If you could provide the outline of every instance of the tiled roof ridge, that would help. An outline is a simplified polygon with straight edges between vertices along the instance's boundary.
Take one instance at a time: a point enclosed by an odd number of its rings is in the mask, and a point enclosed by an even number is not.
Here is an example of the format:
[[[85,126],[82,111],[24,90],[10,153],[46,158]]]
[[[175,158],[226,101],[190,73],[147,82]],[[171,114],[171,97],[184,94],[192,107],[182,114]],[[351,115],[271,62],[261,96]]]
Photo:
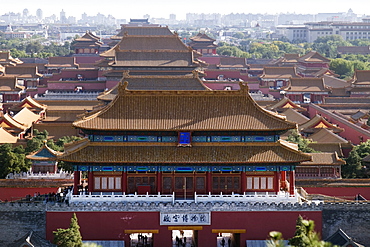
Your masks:
[[[350,141],[346,140],[342,137],[337,134],[336,134],[331,130],[324,128],[320,130],[313,134],[308,137],[308,139],[315,140],[313,139],[317,139],[317,137],[319,137],[323,135],[327,136],[328,135],[329,135],[338,139],[338,141],[341,140],[346,141],[346,143],[350,143]],[[320,143],[326,143],[324,142],[317,142]],[[335,143],[337,143],[336,141]]]
[[[239,82],[240,86],[240,90],[224,91],[226,90],[208,90],[210,91],[202,90],[176,90],[170,91],[160,90],[131,90],[127,89],[128,82],[122,80],[118,86],[118,95],[107,105],[102,109],[96,112],[88,113],[80,119],[74,122],[72,126],[77,127],[83,125],[83,123],[91,120],[110,111],[115,104],[115,103],[120,101],[122,97],[139,97],[137,96],[149,97],[153,96],[156,97],[160,96],[164,97],[169,96],[177,96],[208,97],[216,96],[237,97],[243,97],[245,100],[245,104],[250,104],[254,109],[262,114],[262,116],[272,119],[285,125],[278,130],[284,130],[291,129],[296,127],[296,123],[286,120],[286,117],[275,114],[273,114],[269,111],[259,106],[255,101],[248,93],[248,86],[242,82]],[[88,129],[91,127],[87,127]]]
[[[20,122],[15,119],[10,115],[7,112],[2,118],[10,124],[17,128],[22,129],[23,129],[23,130],[27,128],[27,126],[23,123]]]
[[[0,126],[0,131],[1,141],[0,143],[5,143],[6,140],[6,143],[13,143],[17,142],[17,140],[18,138],[14,136],[10,133],[3,127]]]
[[[63,152],[57,157],[62,157],[68,154],[78,151],[82,149],[90,143],[89,139],[87,138],[83,138],[83,139],[68,143],[64,144],[64,152]]]
[[[328,59],[316,51],[311,51],[306,54],[298,58],[298,61],[303,61],[305,62],[311,58],[315,56],[317,56],[321,58],[324,58],[322,59],[327,61],[330,59]]]
[[[294,74],[291,76],[295,76],[293,75],[300,77],[302,77],[297,74],[297,67],[295,66],[290,66],[286,67],[280,66],[264,66],[263,69],[263,75],[266,74],[266,69],[267,71],[267,72],[271,72],[271,71],[275,72],[277,70],[286,72],[287,71],[292,71],[293,69]]]
[[[331,127],[336,129],[341,130],[343,131],[344,129],[337,126],[329,122],[323,117],[320,115],[315,115],[315,117],[306,122],[299,126],[300,129],[304,129],[309,128],[321,121],[322,121],[327,125]]]
[[[288,103],[295,107],[296,108],[304,108],[302,107],[301,107],[289,99],[288,97],[284,96],[282,99],[275,104],[268,106],[267,109],[275,109],[285,105]]]
[[[248,85],[243,83],[244,82],[239,82],[240,88],[242,89],[238,90],[184,90],[180,90],[176,91],[172,90],[171,91],[167,90],[133,90],[127,89],[129,82],[124,80],[126,78],[123,78],[119,84],[118,87],[118,91],[120,96],[125,95],[176,95],[207,96],[207,95],[212,96],[216,94],[217,95],[228,95],[232,96],[239,95],[243,95],[247,96],[248,89]],[[249,95],[248,99],[249,98],[253,99]],[[256,105],[258,104],[254,102]]]
[[[143,145],[143,143],[119,143],[97,142],[91,142],[87,140],[84,144],[79,146],[75,149],[69,151],[58,157],[59,160],[72,161],[76,158],[72,156],[77,154],[86,148],[88,153],[90,149],[113,148],[122,148],[133,149],[138,148],[142,149],[144,148],[148,149],[159,148],[164,148],[168,150],[170,149],[174,151],[177,150],[191,150],[193,147],[195,150],[200,148],[205,149],[212,148],[220,151],[221,152],[220,148],[246,148],[251,147],[255,150],[268,147],[275,149],[276,153],[276,148],[280,148],[279,153],[284,153],[283,151],[288,152],[292,157],[292,154],[296,155],[295,160],[290,162],[303,162],[311,160],[311,156],[293,148],[289,145],[280,142],[264,143],[260,143],[256,145],[256,143],[239,143],[235,145],[228,145],[224,147],[217,145],[195,145],[191,148],[186,148],[186,149],[173,146],[167,144],[163,145],[163,143],[155,146],[151,145]],[[248,160],[238,161],[236,162],[251,163],[262,162],[260,161],[254,161],[249,159],[253,157],[249,157]],[[118,163],[129,163],[132,161],[123,160]],[[109,162],[117,163],[117,160],[112,160],[112,158]],[[253,156],[259,155],[257,154],[250,154]],[[151,163],[158,163],[158,161],[155,162],[151,161]],[[94,160],[93,162],[102,162]]]
[[[26,156],[27,159],[34,159],[33,155],[34,156],[38,154],[39,153],[43,151],[41,150],[45,150],[51,154],[56,157],[62,155],[62,152],[59,152],[52,149],[48,146],[46,140],[45,140],[42,147],[38,150]]]

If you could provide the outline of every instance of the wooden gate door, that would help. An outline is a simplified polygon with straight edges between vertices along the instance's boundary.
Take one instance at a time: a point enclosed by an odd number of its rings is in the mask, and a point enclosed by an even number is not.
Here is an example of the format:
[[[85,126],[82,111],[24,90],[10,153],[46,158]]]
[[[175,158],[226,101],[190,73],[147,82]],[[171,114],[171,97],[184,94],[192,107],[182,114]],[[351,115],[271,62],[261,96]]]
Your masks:
[[[182,200],[190,199],[194,199],[194,178],[192,173],[191,176],[187,175],[179,175],[181,176],[175,175],[175,191],[174,189],[176,199],[184,199]]]

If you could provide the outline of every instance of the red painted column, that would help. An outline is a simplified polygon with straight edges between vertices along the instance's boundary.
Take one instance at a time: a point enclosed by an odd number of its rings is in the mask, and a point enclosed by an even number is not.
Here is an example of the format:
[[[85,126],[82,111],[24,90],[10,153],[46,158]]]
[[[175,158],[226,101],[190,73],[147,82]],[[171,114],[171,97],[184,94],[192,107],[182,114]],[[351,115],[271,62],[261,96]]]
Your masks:
[[[284,189],[289,189],[287,188],[286,188],[286,184],[287,186],[286,181],[286,171],[281,171],[281,187]]]
[[[281,179],[282,181],[286,181],[286,171],[281,171]]]
[[[74,171],[74,182],[73,193],[74,195],[78,195],[78,186],[80,185],[81,173],[80,171]]]
[[[246,180],[246,172],[244,171],[242,172],[241,173],[241,191],[243,194],[246,190],[247,183]]]
[[[94,180],[93,176],[93,172],[91,171],[89,171],[88,174],[88,190],[89,194],[91,192],[93,192],[93,178]]]
[[[207,193],[211,193],[212,191],[212,172],[210,171],[208,171],[206,175],[207,175],[206,180],[207,189]]]
[[[289,191],[290,195],[294,195],[295,185],[295,171],[290,171],[290,186]]]
[[[127,193],[127,172],[123,171],[125,172],[122,172],[122,177],[121,181],[122,185],[121,183],[122,191],[123,193]]]
[[[279,174],[276,170],[274,173],[274,190],[277,194],[280,190],[280,185]]]
[[[162,172],[158,172],[157,175],[157,186],[156,184],[157,188],[157,193],[162,193]]]

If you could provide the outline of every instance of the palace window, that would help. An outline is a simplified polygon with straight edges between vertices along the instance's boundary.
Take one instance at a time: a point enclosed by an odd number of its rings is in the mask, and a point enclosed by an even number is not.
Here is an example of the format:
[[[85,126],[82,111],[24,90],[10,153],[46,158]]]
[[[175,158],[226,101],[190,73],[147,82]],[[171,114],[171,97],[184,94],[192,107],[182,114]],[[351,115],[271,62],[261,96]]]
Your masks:
[[[273,182],[274,180],[272,176],[265,177],[259,176],[251,177],[253,176],[248,176],[247,179],[247,190],[273,190]]]
[[[95,176],[94,179],[94,190],[121,190],[121,177],[115,176]]]

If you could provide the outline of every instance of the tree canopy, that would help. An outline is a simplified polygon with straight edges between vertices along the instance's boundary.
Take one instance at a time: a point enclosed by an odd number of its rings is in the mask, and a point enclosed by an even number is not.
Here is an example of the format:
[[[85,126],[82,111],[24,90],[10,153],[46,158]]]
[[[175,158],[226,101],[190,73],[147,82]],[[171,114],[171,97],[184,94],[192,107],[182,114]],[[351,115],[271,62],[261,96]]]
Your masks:
[[[294,236],[288,241],[289,245],[285,245],[283,241],[283,237],[281,233],[276,231],[269,232],[269,239],[267,243],[267,247],[283,247],[287,246],[296,247],[335,247],[331,243],[327,242],[321,240],[320,236],[315,230],[315,224],[313,220],[306,220],[299,216],[296,221],[296,228]]]
[[[321,240],[319,234],[314,230],[315,228],[315,224],[313,220],[305,220],[300,216],[299,216],[296,222],[296,229],[295,234],[288,242],[290,246],[303,247],[313,247],[311,246],[320,247],[328,247],[332,246],[332,244]]]
[[[21,145],[14,147],[10,144],[6,144],[0,145],[0,179],[5,178],[8,174],[13,173],[17,173],[26,172],[30,169],[31,165],[31,161],[26,158],[26,154],[27,155],[40,149],[44,142],[52,149],[56,151],[64,151],[64,144],[82,139],[80,137],[72,136],[66,136],[62,137],[56,141],[52,139],[48,139],[48,132],[45,130],[40,132],[36,128],[33,132],[33,138],[28,140],[25,148]],[[72,165],[62,162],[58,162],[58,168],[62,168],[66,171],[72,171]]]
[[[74,213],[71,219],[70,227],[66,229],[62,229],[60,228],[56,230],[58,231],[53,231],[54,237],[54,243],[60,247],[81,247],[83,246],[82,241],[82,237],[80,231],[80,227],[78,224],[78,220],[76,214]]]
[[[4,178],[10,173],[17,173],[24,172],[28,171],[29,168],[31,163],[27,160],[25,156],[26,156],[24,148],[22,146],[18,146],[14,148],[13,148],[11,144],[2,144],[4,145],[0,145],[0,178]]]
[[[17,58],[37,57],[42,58],[47,58],[53,56],[63,56],[68,55],[73,52],[70,48],[70,44],[67,40],[63,45],[53,42],[48,42],[44,39],[37,37],[29,39],[10,39],[0,38],[0,42],[2,45],[0,49],[11,52],[12,57]]]
[[[344,159],[346,160],[346,164],[342,166],[342,176],[346,178],[361,178],[368,177],[367,171],[368,169],[364,166],[363,162],[363,158],[364,158],[369,155],[370,155],[370,140],[361,143],[353,148],[349,154],[348,158]]]
[[[316,153],[317,151],[310,147],[309,148],[309,143],[312,143],[307,139],[303,138],[298,132],[297,130],[292,130],[287,139],[287,141],[288,141],[299,144],[298,145],[298,149],[303,152],[308,153]]]

